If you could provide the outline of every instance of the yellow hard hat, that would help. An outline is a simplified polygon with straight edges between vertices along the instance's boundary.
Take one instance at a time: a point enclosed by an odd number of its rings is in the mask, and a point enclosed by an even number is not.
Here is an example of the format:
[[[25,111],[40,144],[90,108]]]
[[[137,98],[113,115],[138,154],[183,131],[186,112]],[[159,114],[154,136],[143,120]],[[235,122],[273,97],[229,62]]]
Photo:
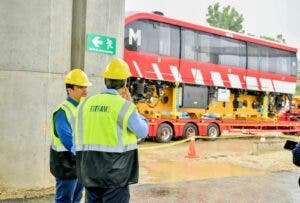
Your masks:
[[[113,58],[106,67],[105,71],[103,73],[103,77],[109,79],[113,79],[122,80],[126,79],[131,76],[131,74],[127,63],[123,60],[119,58]]]
[[[63,83],[68,84],[80,86],[91,86],[91,84],[88,79],[87,75],[80,69],[76,68],[76,69],[71,70],[66,76]]]

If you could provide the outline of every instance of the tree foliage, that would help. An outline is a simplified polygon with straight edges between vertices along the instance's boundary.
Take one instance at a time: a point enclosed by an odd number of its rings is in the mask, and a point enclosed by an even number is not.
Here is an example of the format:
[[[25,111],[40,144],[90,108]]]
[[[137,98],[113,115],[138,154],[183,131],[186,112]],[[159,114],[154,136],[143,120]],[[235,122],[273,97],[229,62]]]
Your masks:
[[[223,7],[222,11],[219,11],[220,7],[219,3],[215,3],[214,5],[210,5],[208,8],[207,19],[206,19],[210,26],[212,26],[237,32],[244,33],[243,27],[242,22],[243,24],[244,19],[243,15],[238,13],[233,7],[229,6]]]
[[[206,15],[207,19],[205,20],[210,24],[208,25],[212,26],[233,31],[237,32],[244,33],[243,27],[243,23],[244,19],[243,15],[238,13],[234,8],[228,5],[228,6],[222,8],[221,12],[220,5],[218,2],[213,5],[208,6],[208,12]],[[278,34],[276,37],[272,37],[261,35],[260,38],[264,39],[281,43],[286,43],[286,41],[282,34]],[[256,36],[250,33],[247,33],[247,35],[254,36]]]
[[[265,39],[272,41],[279,42],[280,43],[284,43],[285,45],[286,41],[285,39],[284,39],[282,34],[278,34],[275,38],[266,36],[260,36],[260,38]]]

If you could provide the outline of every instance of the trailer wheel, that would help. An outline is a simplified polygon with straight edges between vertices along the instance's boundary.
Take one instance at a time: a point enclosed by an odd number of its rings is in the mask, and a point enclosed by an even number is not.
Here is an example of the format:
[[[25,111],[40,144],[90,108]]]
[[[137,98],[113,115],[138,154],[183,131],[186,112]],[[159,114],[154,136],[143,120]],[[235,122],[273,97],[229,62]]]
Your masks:
[[[168,124],[167,123],[164,123],[160,124],[158,128],[156,137],[156,141],[162,143],[166,143],[170,141],[172,139],[173,135],[173,131],[172,127]]]
[[[198,135],[198,129],[196,125],[195,127],[195,125],[191,123],[187,123],[184,127],[182,137],[185,138],[189,138],[193,136]]]
[[[215,140],[220,134],[220,130],[217,124],[213,123],[212,123],[208,125],[207,129],[207,133],[206,134],[211,138],[204,139],[207,140]]]

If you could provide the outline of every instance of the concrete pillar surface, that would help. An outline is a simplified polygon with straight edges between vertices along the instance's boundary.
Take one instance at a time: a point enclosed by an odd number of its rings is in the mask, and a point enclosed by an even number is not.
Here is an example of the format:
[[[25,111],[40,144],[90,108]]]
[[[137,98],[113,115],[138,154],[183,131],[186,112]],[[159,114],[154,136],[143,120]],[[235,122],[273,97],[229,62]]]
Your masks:
[[[104,86],[101,74],[108,61],[113,57],[123,57],[123,49],[124,11],[125,2],[118,0],[65,0],[61,1],[53,0],[0,0],[0,99],[0,110],[1,114],[0,121],[0,191],[8,189],[16,190],[23,189],[36,189],[54,187],[54,177],[49,173],[50,121],[51,112],[66,98],[65,87],[63,83],[64,76],[72,67],[76,65],[85,70],[93,84],[89,94],[97,93]],[[86,51],[86,33],[91,33],[109,36],[117,38],[117,55],[110,55]]]
[[[50,144],[49,127],[50,112],[66,97],[63,81],[63,75],[70,69],[71,37],[72,7],[72,0],[66,0],[62,1],[58,4],[53,0],[32,0],[28,1],[10,0],[1,0],[0,3],[0,79],[0,94],[1,102],[0,109],[1,113],[0,122],[0,166],[0,192],[3,189],[35,189],[53,186],[54,182],[53,178],[49,171],[49,148]]]

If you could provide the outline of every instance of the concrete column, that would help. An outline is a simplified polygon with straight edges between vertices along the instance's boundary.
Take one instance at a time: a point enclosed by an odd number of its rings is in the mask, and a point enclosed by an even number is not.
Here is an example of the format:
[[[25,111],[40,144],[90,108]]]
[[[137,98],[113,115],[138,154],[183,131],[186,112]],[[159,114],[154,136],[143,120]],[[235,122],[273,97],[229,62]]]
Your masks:
[[[72,67],[83,67],[84,71],[88,74],[93,84],[89,92],[92,94],[98,92],[104,85],[102,73],[108,62],[113,57],[123,57],[124,35],[125,1],[121,0],[74,0],[73,11],[73,21],[72,44]],[[116,55],[105,54],[94,52],[90,52],[86,50],[86,44],[87,34],[97,34],[116,38]]]
[[[0,121],[0,191],[45,188],[54,186],[54,179],[49,171],[49,154],[50,138],[49,134],[51,113],[56,107],[61,102],[66,98],[65,87],[63,83],[63,76],[74,66],[82,68],[87,72],[93,83],[91,94],[99,91],[103,84],[101,74],[108,61],[115,56],[86,51],[86,33],[92,33],[115,37],[117,41],[117,51],[116,56],[123,57],[124,2],[120,0],[65,0],[61,1],[53,0],[0,0],[0,7],[0,96],[1,100],[0,110],[1,114]]]
[[[71,61],[71,66],[73,67],[77,67],[83,69],[84,69],[84,56],[86,45],[85,47],[86,19],[86,10],[87,0],[73,0],[73,5],[72,32]]]
[[[69,70],[70,66],[70,59],[72,7],[72,0],[66,0],[62,1],[58,4],[53,0],[33,0],[29,1],[9,0],[1,0],[0,5],[0,92],[1,103],[0,108],[1,115],[0,118],[0,191],[48,187],[53,186],[54,181],[49,172],[49,121],[50,113],[58,103],[62,101],[65,97],[65,92],[62,80],[63,74]]]

